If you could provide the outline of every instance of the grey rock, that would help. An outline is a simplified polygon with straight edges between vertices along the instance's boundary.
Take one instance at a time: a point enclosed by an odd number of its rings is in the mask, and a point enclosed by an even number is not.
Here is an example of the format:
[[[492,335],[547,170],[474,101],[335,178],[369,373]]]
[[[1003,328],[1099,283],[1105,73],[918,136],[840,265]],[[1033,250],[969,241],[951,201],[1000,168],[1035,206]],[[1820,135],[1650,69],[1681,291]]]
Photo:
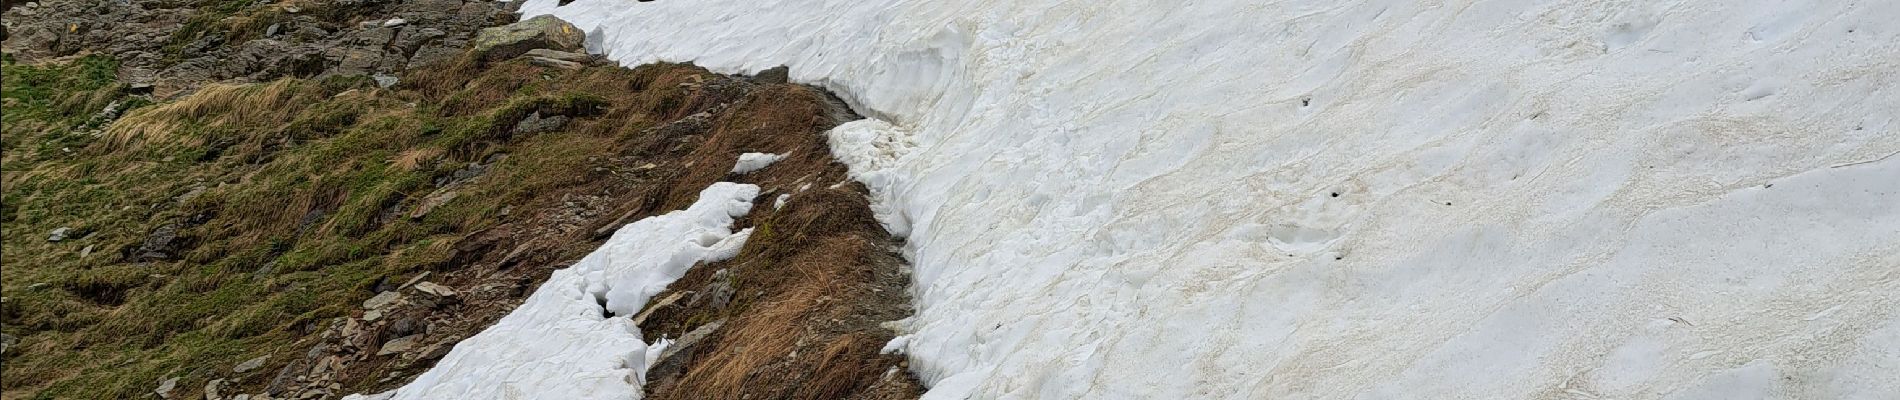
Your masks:
[[[261,368],[267,360],[269,356],[261,356],[244,361],[238,364],[233,369],[234,373],[243,373]]]
[[[382,74],[377,74],[370,76],[380,88],[388,88],[399,82],[399,78],[398,77]]]
[[[393,354],[404,353],[414,350],[421,344],[422,339],[422,335],[418,334],[401,337],[391,340],[383,344],[375,355],[381,356]]]
[[[462,52],[459,48],[441,44],[423,44],[417,49],[411,52],[412,56],[406,68],[411,69],[415,69],[452,60]]]
[[[199,54],[208,53],[215,48],[225,43],[225,39],[221,33],[212,32],[208,33],[201,37],[186,44],[185,47],[186,52]]]
[[[426,198],[410,213],[409,218],[416,220],[421,219],[434,209],[449,202],[459,196],[459,193],[454,191],[439,190]]]
[[[519,262],[532,246],[532,242],[525,242],[518,245],[501,259],[498,263],[500,268],[507,268]],[[509,209],[505,206],[504,211]]]
[[[395,337],[404,337],[424,333],[427,329],[426,324],[421,320],[415,317],[408,317],[394,321],[386,327],[385,334]]]
[[[513,127],[512,133],[516,135],[522,135],[546,132],[558,130],[568,122],[569,118],[565,116],[555,116],[543,118],[537,111],[525,117]]]
[[[635,326],[641,326],[649,316],[658,311],[674,305],[679,300],[684,296],[685,292],[675,292],[656,301],[652,302],[642,311],[634,316],[629,322]]]
[[[274,23],[266,27],[264,34],[265,37],[274,37],[280,32],[281,28],[281,24],[277,23]]]
[[[52,230],[49,234],[47,240],[50,242],[59,242],[67,239],[69,234],[74,230],[68,227],[61,227]]]
[[[394,291],[386,291],[378,294],[367,300],[363,304],[363,308],[371,310],[382,309],[402,299],[402,295],[398,292]]]
[[[413,277],[398,287],[398,289],[402,289],[410,287],[422,281],[429,276],[433,272],[429,271],[425,271]]]
[[[471,51],[487,60],[493,61],[510,59],[521,55],[532,49],[550,49],[569,52],[582,51],[586,34],[572,24],[549,15],[542,15],[504,26],[483,29],[476,36]]]
[[[134,259],[141,260],[161,260],[173,258],[176,250],[174,243],[178,236],[179,225],[175,223],[169,223],[161,226],[148,235],[140,246],[135,250]]]
[[[405,29],[398,33],[391,45],[394,49],[398,49],[401,54],[414,56],[424,45],[438,41],[448,34],[444,30],[428,27]]]
[[[699,343],[722,327],[726,320],[722,319],[698,327],[677,339],[663,351],[655,360],[655,364],[650,366],[647,372],[650,381],[683,373],[686,363],[698,349]]]
[[[413,287],[420,292],[438,297],[452,297],[457,295],[457,292],[450,288],[436,283],[424,281],[418,283]]]
[[[247,74],[251,71],[260,71],[270,69],[290,53],[292,45],[286,42],[272,39],[257,39],[240,44],[230,58],[227,67],[231,69],[229,73],[233,75],[242,75]]]
[[[209,187],[201,183],[192,186],[187,192],[180,195],[174,200],[177,202],[182,203],[186,202],[203,194]]]
[[[176,388],[179,378],[175,377],[172,377],[160,382],[158,387],[154,391],[154,393],[163,399],[168,399],[172,398],[171,392]]]
[[[226,380],[223,379],[213,379],[206,384],[205,389],[205,400],[223,400],[223,396],[219,393]]]
[[[327,215],[322,209],[312,209],[304,214],[300,219],[298,225],[298,232],[301,233],[306,231],[311,228],[315,227],[317,223],[321,222]]]
[[[307,359],[293,359],[291,363],[280,369],[278,373],[274,376],[266,387],[265,393],[273,396],[282,394],[290,390],[292,385],[294,385],[297,372],[302,370],[309,365]]]
[[[716,310],[722,309],[727,306],[735,293],[734,284],[734,276],[729,270],[721,269],[715,272],[712,280],[702,292],[706,297],[700,300],[706,301],[706,306]]]
[[[328,73],[346,76],[355,75],[365,75],[375,72],[377,64],[382,60],[383,52],[378,49],[360,48],[331,49],[332,55],[325,55],[337,60],[337,66]]]
[[[87,245],[81,250],[80,255],[81,258],[89,258],[95,248],[95,245]]]
[[[324,29],[320,27],[307,25],[301,25],[290,34],[299,40],[308,41],[315,41],[320,40],[330,35],[330,31]]]
[[[7,349],[12,347],[18,343],[19,339],[13,335],[0,333],[0,353],[5,353]]]

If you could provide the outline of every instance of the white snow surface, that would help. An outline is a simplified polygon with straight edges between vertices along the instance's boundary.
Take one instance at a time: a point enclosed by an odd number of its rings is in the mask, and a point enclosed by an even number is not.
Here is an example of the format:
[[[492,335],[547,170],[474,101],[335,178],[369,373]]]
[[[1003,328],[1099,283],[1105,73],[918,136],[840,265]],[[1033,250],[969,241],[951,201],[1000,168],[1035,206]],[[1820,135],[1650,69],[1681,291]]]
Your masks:
[[[786,155],[767,153],[745,153],[740,155],[731,172],[735,174],[746,174],[766,167],[783,159]]]
[[[644,219],[619,228],[602,246],[570,267],[555,271],[525,302],[494,325],[461,342],[428,371],[394,392],[353,398],[385,400],[436,399],[639,399],[647,365],[670,342],[663,340],[649,348],[630,319],[646,302],[698,262],[728,259],[738,254],[751,230],[730,231],[734,218],[747,214],[760,189],[755,185],[720,182],[706,188],[690,208]]]
[[[590,32],[590,47],[628,65],[680,60],[735,74],[789,64],[793,80],[827,86],[869,118],[832,131],[833,152],[873,191],[881,220],[908,240],[918,314],[905,322],[903,350],[934,398],[1353,398],[1900,399],[1900,155],[1900,89],[1900,1],[1755,0],[1135,1],[712,0],[643,2],[527,0],[524,14],[554,14]]]

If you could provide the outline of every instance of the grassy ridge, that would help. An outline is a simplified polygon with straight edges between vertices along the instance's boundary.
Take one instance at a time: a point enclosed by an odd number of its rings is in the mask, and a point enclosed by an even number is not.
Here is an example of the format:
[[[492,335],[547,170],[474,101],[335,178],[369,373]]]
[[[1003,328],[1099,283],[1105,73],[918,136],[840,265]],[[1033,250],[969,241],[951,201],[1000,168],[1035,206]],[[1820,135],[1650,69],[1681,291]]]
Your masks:
[[[274,366],[293,357],[327,321],[354,312],[378,287],[427,271],[451,269],[452,246],[460,237],[507,220],[507,207],[556,202],[543,194],[587,182],[601,172],[594,161],[625,151],[616,146],[691,102],[669,88],[702,70],[677,66],[548,70],[515,62],[484,66],[465,62],[415,75],[393,90],[377,88],[366,79],[284,80],[261,84],[211,86],[172,102],[145,106],[111,78],[117,64],[95,56],[64,65],[5,65],[4,242],[6,276],[0,313],[6,333],[21,340],[4,353],[4,398],[127,398],[147,396],[162,378],[183,377],[200,381],[229,375],[232,364],[269,354]],[[567,130],[515,135],[514,123],[532,113],[576,117]],[[458,195],[423,214],[416,211],[457,174],[480,164],[488,176],[455,184]],[[89,126],[87,120],[116,101],[128,113],[108,126]],[[69,227],[68,239],[49,243],[48,232]],[[261,386],[254,376],[240,386]]]

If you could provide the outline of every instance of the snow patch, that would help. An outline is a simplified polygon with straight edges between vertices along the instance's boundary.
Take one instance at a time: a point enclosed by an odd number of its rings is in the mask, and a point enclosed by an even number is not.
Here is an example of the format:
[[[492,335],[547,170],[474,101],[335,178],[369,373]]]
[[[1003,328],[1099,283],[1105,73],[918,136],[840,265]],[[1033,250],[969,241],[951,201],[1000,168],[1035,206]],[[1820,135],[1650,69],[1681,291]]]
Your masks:
[[[703,190],[698,200],[687,209],[643,219],[619,228],[602,246],[572,266],[558,270],[520,306],[492,326],[458,344],[431,369],[396,391],[367,396],[353,395],[346,399],[383,399],[390,400],[504,398],[563,399],[640,399],[645,370],[670,341],[649,344],[642,342],[640,330],[628,319],[650,299],[698,262],[726,260],[736,255],[752,230],[730,231],[734,219],[746,215],[760,189],[754,185],[718,182]]]

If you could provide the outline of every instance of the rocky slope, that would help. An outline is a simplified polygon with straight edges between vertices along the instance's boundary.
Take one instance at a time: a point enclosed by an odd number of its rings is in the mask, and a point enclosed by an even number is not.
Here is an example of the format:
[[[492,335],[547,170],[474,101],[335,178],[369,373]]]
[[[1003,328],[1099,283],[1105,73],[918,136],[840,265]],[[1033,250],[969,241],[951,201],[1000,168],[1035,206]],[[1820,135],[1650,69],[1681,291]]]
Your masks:
[[[234,0],[52,0],[11,4],[5,12],[5,50],[24,63],[90,53],[107,56],[122,63],[118,79],[136,88],[149,88],[162,97],[209,82],[228,81],[264,82],[283,77],[314,78],[362,75],[391,77],[413,68],[451,59],[468,46],[477,29],[514,21],[509,2],[426,0],[296,0],[273,2]]]
[[[878,353],[893,334],[880,324],[907,316],[905,267],[893,251],[898,243],[871,218],[864,192],[829,155],[822,132],[856,116],[822,90],[785,83],[782,71],[751,77],[720,76],[689,65],[651,65],[627,70],[576,52],[580,33],[557,21],[528,21],[476,41],[478,28],[514,20],[497,2],[302,2],[221,4],[46,2],[11,6],[7,12],[4,166],[4,374],[5,398],[329,398],[396,387],[517,305],[552,270],[573,262],[623,223],[684,207],[699,189],[721,180],[762,186],[754,212],[736,224],[757,230],[738,258],[695,267],[641,314],[644,333],[680,339],[651,375],[650,395],[665,398],[910,398],[920,390],[896,356]],[[733,162],[747,152],[784,154],[788,157],[757,172],[733,173]],[[160,39],[154,36],[179,23],[189,29]]]

